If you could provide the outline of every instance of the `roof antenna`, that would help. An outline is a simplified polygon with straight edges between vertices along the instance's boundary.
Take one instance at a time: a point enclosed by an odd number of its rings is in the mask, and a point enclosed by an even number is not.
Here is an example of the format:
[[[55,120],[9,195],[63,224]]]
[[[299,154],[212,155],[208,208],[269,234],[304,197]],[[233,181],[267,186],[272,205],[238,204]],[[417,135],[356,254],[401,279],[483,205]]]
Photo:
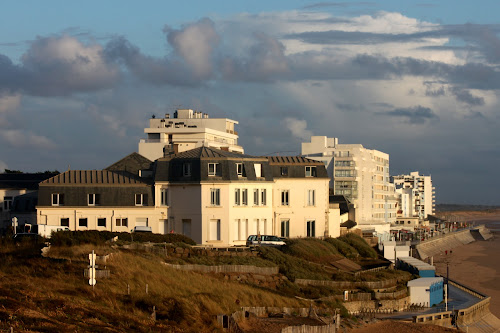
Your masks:
[[[70,171],[70,164],[68,164],[68,170],[66,171]]]

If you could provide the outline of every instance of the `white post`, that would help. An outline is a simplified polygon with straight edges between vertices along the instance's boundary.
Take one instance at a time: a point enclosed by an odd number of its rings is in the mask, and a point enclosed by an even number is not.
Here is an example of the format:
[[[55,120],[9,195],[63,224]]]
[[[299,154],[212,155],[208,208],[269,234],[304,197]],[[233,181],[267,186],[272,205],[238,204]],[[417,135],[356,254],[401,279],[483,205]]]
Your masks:
[[[448,311],[448,284],[449,283],[445,284],[445,294],[444,292],[445,296],[445,311]]]
[[[12,220],[12,221],[14,236],[17,232],[17,224],[18,220],[17,217],[13,217]]]

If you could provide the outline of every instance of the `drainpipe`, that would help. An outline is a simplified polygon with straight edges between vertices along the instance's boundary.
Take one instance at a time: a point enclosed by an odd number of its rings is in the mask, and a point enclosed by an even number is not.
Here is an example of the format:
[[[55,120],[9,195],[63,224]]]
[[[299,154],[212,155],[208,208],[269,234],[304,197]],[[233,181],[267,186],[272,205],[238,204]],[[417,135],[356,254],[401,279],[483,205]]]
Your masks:
[[[77,212],[75,208],[74,213],[74,229],[76,232],[77,228]]]
[[[113,220],[115,213],[114,215],[114,210],[112,210],[112,214],[110,223],[111,225],[111,232],[113,232]]]

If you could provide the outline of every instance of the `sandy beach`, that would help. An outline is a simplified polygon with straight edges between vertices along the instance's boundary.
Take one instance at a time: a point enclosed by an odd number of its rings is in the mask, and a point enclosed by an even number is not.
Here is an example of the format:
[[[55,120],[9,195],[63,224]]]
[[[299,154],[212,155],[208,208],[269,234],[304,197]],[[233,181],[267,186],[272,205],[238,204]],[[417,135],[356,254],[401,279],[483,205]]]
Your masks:
[[[478,241],[452,249],[452,254],[449,250],[447,256],[443,253],[434,258],[434,264],[438,273],[446,275],[447,262],[449,267],[449,275],[450,279],[457,281],[480,292],[492,297],[490,311],[496,316],[500,318],[500,262],[499,258],[500,254],[500,214],[494,214],[490,215],[473,215],[468,217],[468,221],[474,221],[475,225],[485,224],[495,236],[487,241]]]

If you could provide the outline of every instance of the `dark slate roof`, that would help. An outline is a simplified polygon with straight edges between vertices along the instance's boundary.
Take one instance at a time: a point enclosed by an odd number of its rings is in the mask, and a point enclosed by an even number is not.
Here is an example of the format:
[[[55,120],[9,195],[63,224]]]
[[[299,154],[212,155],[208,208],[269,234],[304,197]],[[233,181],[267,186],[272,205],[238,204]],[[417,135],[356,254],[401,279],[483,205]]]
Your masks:
[[[42,182],[41,185],[119,185],[142,184],[148,184],[137,177],[134,177],[127,173],[115,172],[104,170],[70,170]]]
[[[255,159],[259,159],[259,157],[233,152],[218,149],[210,147],[199,147],[186,151],[170,155],[159,160],[184,159],[205,159],[203,158],[215,159],[219,158],[226,159],[231,158],[242,159],[246,158]]]
[[[25,189],[34,190],[38,189],[38,184],[43,181],[58,174],[56,173],[11,173],[2,173],[0,176],[0,188],[5,189]]]
[[[132,174],[137,175],[139,174],[139,170],[145,170],[150,169],[153,162],[145,157],[135,152],[125,157],[113,164],[104,169],[110,171],[126,171]]]
[[[341,214],[348,213],[349,211],[349,205],[351,204],[349,200],[343,195],[330,195],[329,198],[329,203],[335,203],[339,204],[340,212]]]
[[[350,229],[356,226],[357,224],[357,223],[351,220],[347,220],[347,221],[341,224],[340,223],[340,227],[347,227],[345,228]]]
[[[14,197],[13,203],[11,211],[11,214],[18,213],[36,212],[36,207],[38,199],[38,193],[36,192],[30,192],[25,194]]]
[[[266,157],[268,158],[270,165],[278,164],[282,165],[283,164],[291,165],[293,164],[314,165],[324,165],[324,163],[320,161],[314,160],[301,156],[270,156]]]

